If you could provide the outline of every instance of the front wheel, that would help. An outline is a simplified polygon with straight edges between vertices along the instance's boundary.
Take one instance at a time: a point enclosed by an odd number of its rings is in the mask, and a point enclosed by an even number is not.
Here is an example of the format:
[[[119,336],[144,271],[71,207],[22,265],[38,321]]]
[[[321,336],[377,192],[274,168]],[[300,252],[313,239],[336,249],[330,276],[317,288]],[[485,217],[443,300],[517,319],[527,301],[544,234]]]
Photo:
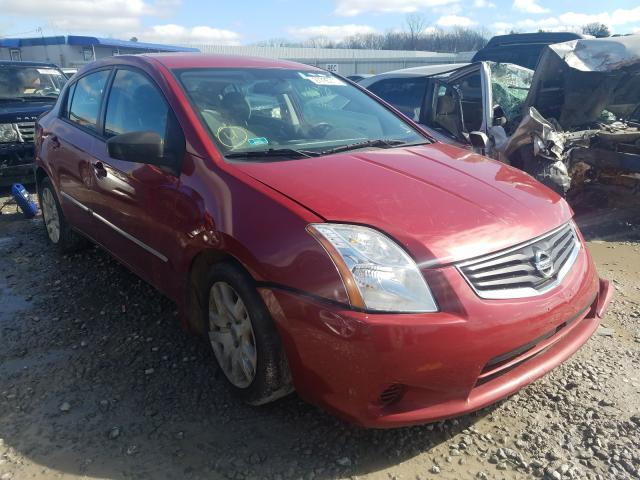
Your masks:
[[[292,388],[288,366],[278,333],[268,311],[249,276],[239,268],[231,264],[223,263],[214,266],[207,280],[207,295],[206,322],[210,344],[221,370],[234,393],[247,403],[254,405],[264,404],[277,399],[291,392]]]

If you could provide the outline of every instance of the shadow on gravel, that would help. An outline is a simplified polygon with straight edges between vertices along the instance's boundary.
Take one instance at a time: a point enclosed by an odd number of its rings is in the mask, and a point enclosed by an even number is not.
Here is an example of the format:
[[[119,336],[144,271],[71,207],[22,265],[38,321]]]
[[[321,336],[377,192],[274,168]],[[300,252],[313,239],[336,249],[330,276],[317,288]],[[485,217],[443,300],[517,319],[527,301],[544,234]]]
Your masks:
[[[240,404],[228,393],[207,343],[181,330],[172,303],[96,247],[70,256],[60,256],[48,246],[40,219],[28,220],[1,215],[0,220],[0,375],[0,438],[0,450],[14,466],[14,478],[54,476],[52,471],[116,479],[143,478],[331,478],[363,474],[390,466],[429,450],[471,425],[490,410],[432,425],[387,431],[361,429],[345,423],[305,403],[294,395],[270,405],[254,408]],[[38,465],[21,465],[15,460],[23,456]]]
[[[576,220],[587,241],[640,241],[640,197],[629,194],[615,198],[615,202],[605,196],[596,188],[586,191],[584,196],[577,199],[571,204],[576,214]]]

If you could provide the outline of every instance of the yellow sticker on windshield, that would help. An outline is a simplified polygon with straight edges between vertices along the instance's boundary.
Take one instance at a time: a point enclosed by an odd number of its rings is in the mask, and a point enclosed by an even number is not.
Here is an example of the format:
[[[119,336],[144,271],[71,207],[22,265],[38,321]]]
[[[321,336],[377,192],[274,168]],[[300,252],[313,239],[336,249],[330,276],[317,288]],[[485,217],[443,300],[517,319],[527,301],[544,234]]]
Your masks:
[[[236,126],[222,126],[217,130],[216,135],[217,139],[225,146],[229,148],[236,148],[242,145],[247,142],[248,138],[248,132],[244,128]]]

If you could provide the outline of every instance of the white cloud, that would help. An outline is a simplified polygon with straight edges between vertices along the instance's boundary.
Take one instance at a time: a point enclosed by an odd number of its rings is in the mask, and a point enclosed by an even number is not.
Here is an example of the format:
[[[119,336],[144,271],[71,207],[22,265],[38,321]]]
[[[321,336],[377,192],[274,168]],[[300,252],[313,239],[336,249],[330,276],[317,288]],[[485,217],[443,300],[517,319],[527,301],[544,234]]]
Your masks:
[[[166,43],[192,43],[196,44],[203,43],[221,45],[240,45],[240,36],[238,33],[228,30],[213,28],[206,26],[196,26],[191,28],[175,24],[166,24],[164,25],[156,25],[135,35],[140,41],[144,41]]]
[[[504,34],[509,33],[512,29],[513,31],[514,26],[512,23],[504,22],[496,22],[490,25],[493,31],[497,34]]]
[[[473,7],[478,8],[496,8],[496,4],[491,2],[487,0],[474,0],[473,5]]]
[[[372,27],[367,25],[347,24],[348,25],[328,26],[324,25],[304,27],[297,27],[289,28],[288,32],[295,37],[308,39],[309,38],[315,38],[319,37],[334,41],[339,41],[354,35],[375,33],[377,31]]]
[[[450,4],[432,8],[431,10],[436,14],[445,15],[454,15],[463,12],[463,6],[459,3],[454,3]]]
[[[471,19],[467,17],[454,15],[446,15],[439,18],[436,22],[437,25],[443,27],[448,27],[459,26],[466,27],[471,26],[477,23]]]
[[[582,26],[594,22],[602,23],[608,26],[613,30],[617,27],[633,24],[640,22],[640,6],[629,9],[618,9],[611,12],[604,12],[591,14],[587,14],[572,12],[567,12],[554,16],[536,19],[525,19],[516,22],[509,26],[521,30],[530,31],[534,31],[539,29],[560,31],[564,30],[573,31],[580,31]],[[497,30],[501,30],[499,23],[492,26]]]
[[[549,9],[543,7],[537,4],[535,0],[514,0],[513,4],[513,8],[520,11],[533,14],[540,14],[549,12]]]
[[[154,5],[146,3],[142,0],[102,0],[97,2],[93,0],[59,0],[55,1],[47,0],[0,0],[0,10],[5,15],[17,15],[51,17],[94,17],[97,24],[103,18],[137,17],[143,15],[154,15]]]
[[[459,0],[336,0],[336,4],[335,13],[340,16],[355,16],[366,12],[389,13],[409,13],[418,11],[419,9],[436,7],[444,5],[456,4]]]
[[[163,17],[173,13],[182,4],[182,0],[10,0],[0,0],[0,9],[3,15],[36,17],[45,21],[44,30],[51,28],[67,33],[84,33],[102,36],[114,36],[125,39],[135,36],[142,41],[169,43],[212,43],[226,45],[235,45],[240,43],[240,35],[233,31],[203,26],[188,27],[174,24],[157,25],[150,27],[143,27],[142,17]]]

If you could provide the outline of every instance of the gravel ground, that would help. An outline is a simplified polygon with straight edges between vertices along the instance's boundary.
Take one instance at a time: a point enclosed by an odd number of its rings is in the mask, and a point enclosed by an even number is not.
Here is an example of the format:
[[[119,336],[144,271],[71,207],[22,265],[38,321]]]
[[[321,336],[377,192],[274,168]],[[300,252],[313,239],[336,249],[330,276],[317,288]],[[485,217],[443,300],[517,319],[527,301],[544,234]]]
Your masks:
[[[298,479],[362,478],[373,479],[501,479],[524,478],[575,479],[640,479],[640,245],[640,219],[626,211],[592,211],[580,218],[601,275],[614,281],[617,294],[601,329],[574,357],[542,379],[503,402],[468,416],[424,426],[385,431],[361,429],[336,419],[292,395],[272,405],[256,408],[240,405],[229,395],[207,344],[180,329],[173,304],[96,247],[64,257],[48,247],[40,219],[24,220],[10,205],[0,216],[0,480],[39,478],[190,479]]]

